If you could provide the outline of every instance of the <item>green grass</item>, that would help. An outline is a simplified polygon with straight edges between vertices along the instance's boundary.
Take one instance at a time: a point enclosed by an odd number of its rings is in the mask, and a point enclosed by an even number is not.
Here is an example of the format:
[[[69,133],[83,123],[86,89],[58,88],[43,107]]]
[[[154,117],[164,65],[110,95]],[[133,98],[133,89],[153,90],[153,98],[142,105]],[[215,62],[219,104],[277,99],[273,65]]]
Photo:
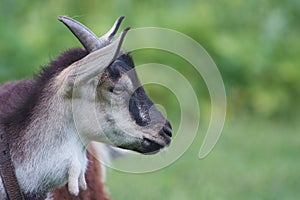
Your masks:
[[[300,30],[299,26],[300,10],[300,0],[280,1],[234,1],[200,1],[196,0],[176,1],[172,0],[162,1],[125,1],[121,0],[109,1],[92,0],[88,1],[39,1],[35,0],[25,1],[3,0],[0,7],[0,82],[28,77],[38,70],[40,65],[44,65],[68,48],[80,45],[67,29],[55,19],[60,15],[67,15],[73,17],[86,25],[99,35],[107,30],[118,16],[125,15],[126,19],[122,27],[129,26],[134,28],[154,26],[174,29],[191,37],[200,43],[208,52],[216,63],[223,77],[228,99],[228,111],[233,113],[248,112],[264,117],[280,117],[284,119],[295,119],[296,112],[299,112],[300,86],[299,54],[300,50],[299,39]],[[189,150],[171,166],[157,172],[146,174],[127,174],[108,169],[108,185],[114,200],[155,199],[171,200],[200,199],[236,199],[240,200],[249,199],[297,199],[300,195],[298,188],[300,184],[300,169],[299,148],[300,144],[299,129],[294,123],[285,123],[260,119],[235,117],[227,121],[221,138],[211,154],[203,160],[199,160],[197,156],[203,136],[198,136]],[[196,90],[200,103],[201,112],[209,112],[210,106],[209,95],[204,83],[187,62],[170,53],[153,50],[146,50],[142,52],[134,52],[133,56],[137,64],[149,63],[160,63],[169,65],[186,76]],[[147,86],[154,89],[149,93],[157,103],[165,105],[175,129],[180,112],[177,108],[178,104],[173,95],[165,89],[159,92],[157,86]]]
[[[299,187],[300,183],[300,174],[299,170],[300,166],[299,153],[300,140],[298,127],[292,123],[279,123],[262,120],[247,118],[229,120],[217,145],[209,156],[200,161],[197,156],[201,142],[201,138],[196,138],[195,142],[183,156],[172,165],[160,171],[146,174],[129,174],[112,170],[108,170],[108,186],[113,199],[120,200],[125,199],[162,200],[188,200],[209,199],[216,200],[231,199],[245,200],[276,199],[280,200],[285,199],[297,199],[300,195]]]

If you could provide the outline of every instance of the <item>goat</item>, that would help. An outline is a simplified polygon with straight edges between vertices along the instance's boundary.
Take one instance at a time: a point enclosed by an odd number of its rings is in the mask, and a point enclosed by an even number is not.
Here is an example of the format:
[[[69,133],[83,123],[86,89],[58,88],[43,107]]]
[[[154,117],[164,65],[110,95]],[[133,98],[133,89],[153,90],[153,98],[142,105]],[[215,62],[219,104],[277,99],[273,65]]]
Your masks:
[[[47,66],[43,68],[40,74],[34,80],[24,80],[16,82],[7,83],[0,87],[0,129],[9,139],[9,150],[19,185],[28,199],[35,198],[46,198],[49,191],[68,183],[68,191],[73,195],[78,195],[80,188],[84,190],[87,186],[85,178],[85,173],[88,161],[86,154],[86,146],[92,141],[96,141],[145,154],[154,153],[169,145],[171,141],[172,131],[170,123],[158,110],[145,92],[134,69],[134,64],[130,54],[121,50],[121,45],[126,34],[129,29],[125,29],[117,39],[113,39],[124,17],[120,17],[105,35],[99,38],[86,27],[73,19],[66,17],[62,17],[58,19],[67,26],[82,44],[84,48],[77,48],[69,50],[59,56]],[[2,181],[0,181],[0,199],[5,199],[6,195]]]

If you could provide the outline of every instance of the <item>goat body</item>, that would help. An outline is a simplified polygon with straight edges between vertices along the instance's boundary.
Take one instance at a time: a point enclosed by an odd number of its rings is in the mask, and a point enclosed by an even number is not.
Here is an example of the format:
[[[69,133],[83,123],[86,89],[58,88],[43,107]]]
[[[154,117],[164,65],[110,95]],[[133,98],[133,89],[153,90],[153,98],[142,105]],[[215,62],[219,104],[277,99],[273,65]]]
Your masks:
[[[87,153],[87,157],[89,162],[86,173],[87,186],[87,190],[81,190],[78,196],[74,196],[70,194],[68,188],[68,184],[58,189],[52,191],[47,199],[56,200],[94,200],[108,200],[110,199],[106,191],[105,186],[102,180],[103,178],[103,167],[99,162],[99,158],[96,157],[101,153],[102,155],[107,151],[103,145],[94,143],[95,144],[90,144]],[[13,82],[7,83],[0,87],[0,117],[9,116],[18,111],[23,105],[27,98],[29,91],[30,93],[34,86],[34,81],[30,80],[21,80],[23,81]],[[1,181],[0,186],[1,197],[5,196],[5,192]],[[101,152],[96,152],[95,148],[101,148]],[[43,159],[42,162],[47,162],[47,159]],[[37,195],[38,196],[44,196],[41,194]]]
[[[17,82],[7,83],[0,87],[0,119],[1,125],[8,135],[14,135],[13,141],[10,141],[10,152],[20,187],[24,190],[27,195],[36,194],[43,196],[50,190],[59,185],[64,184],[69,180],[75,184],[79,181],[79,183],[85,190],[85,186],[84,174],[87,162],[84,145],[77,134],[75,130],[70,129],[70,122],[71,116],[67,116],[67,107],[60,107],[64,105],[52,89],[50,84],[51,77],[72,63],[86,55],[86,50],[76,49],[64,54],[45,68],[42,73],[34,80],[24,80]],[[0,182],[1,199],[6,196],[3,189],[2,181]],[[78,192],[76,184],[75,193]]]

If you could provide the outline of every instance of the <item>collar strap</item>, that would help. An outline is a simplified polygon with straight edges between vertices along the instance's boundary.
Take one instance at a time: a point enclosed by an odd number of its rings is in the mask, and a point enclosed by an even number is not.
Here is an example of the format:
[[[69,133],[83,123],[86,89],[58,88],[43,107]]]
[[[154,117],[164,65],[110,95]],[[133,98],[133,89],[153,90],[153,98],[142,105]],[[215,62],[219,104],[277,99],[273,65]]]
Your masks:
[[[0,172],[3,184],[9,200],[25,200],[24,195],[19,185],[18,181],[16,177],[15,170],[14,166],[12,162],[9,147],[9,141],[6,134],[4,130],[0,126]]]

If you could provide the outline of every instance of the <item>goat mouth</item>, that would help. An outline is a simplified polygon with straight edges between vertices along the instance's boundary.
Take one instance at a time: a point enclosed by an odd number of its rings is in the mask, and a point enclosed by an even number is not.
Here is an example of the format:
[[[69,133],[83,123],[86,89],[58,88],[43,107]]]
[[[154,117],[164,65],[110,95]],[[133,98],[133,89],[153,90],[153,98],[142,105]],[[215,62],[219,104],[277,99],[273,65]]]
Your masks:
[[[160,150],[161,149],[165,147],[167,145],[164,145],[153,140],[147,138],[143,138],[142,143],[142,147],[141,149],[137,149],[136,151],[141,153],[144,154],[155,154],[159,152]]]
[[[137,143],[129,145],[122,145],[116,146],[123,149],[131,150],[145,155],[157,154],[155,153],[157,153],[162,149],[170,144],[168,141],[164,142],[163,143],[163,139],[161,142],[146,138],[142,138]]]

